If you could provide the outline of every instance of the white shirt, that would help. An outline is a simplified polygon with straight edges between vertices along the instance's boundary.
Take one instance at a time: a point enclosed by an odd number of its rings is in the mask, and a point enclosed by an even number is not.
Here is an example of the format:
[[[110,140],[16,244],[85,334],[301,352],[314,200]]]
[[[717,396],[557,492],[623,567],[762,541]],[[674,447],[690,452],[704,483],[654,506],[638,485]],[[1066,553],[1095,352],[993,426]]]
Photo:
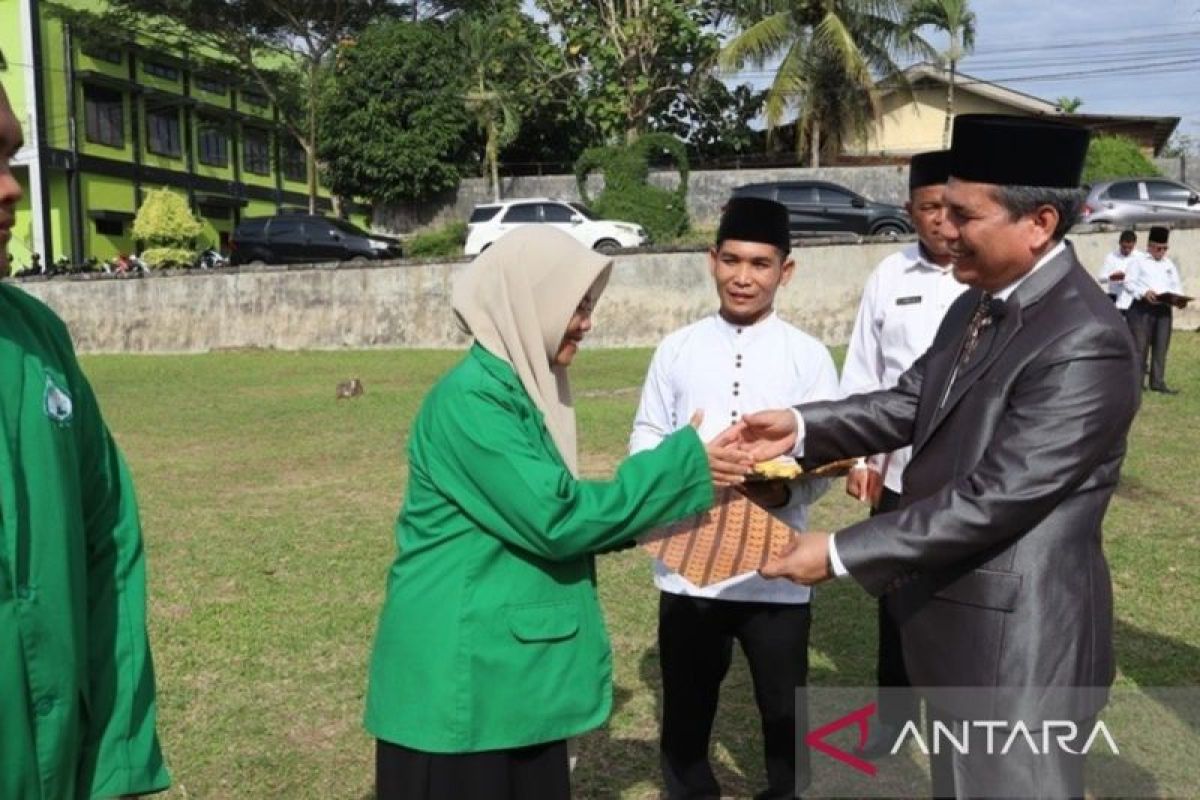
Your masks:
[[[1056,246],[1042,256],[1029,271],[1005,287],[991,294],[993,298],[1005,301],[1015,292],[1020,285],[1038,270],[1057,256],[1066,248],[1065,240],[1059,242]],[[830,536],[828,545],[830,565],[836,577],[843,577],[849,573],[836,550],[836,534]],[[795,411],[797,422],[797,442],[793,449],[794,454],[802,454],[804,432],[803,420],[799,412]]]
[[[1132,265],[1144,255],[1135,249],[1127,255],[1122,254],[1119,248],[1107,255],[1097,275],[1098,281],[1108,294],[1115,297],[1116,307],[1120,310],[1127,310],[1134,299],[1132,295],[1126,291],[1125,280],[1110,280],[1108,276],[1115,272],[1125,273],[1127,277]]]
[[[660,344],[651,361],[630,440],[630,453],[652,448],[672,432],[688,424],[694,411],[704,410],[704,419],[699,431],[702,440],[709,441],[746,413],[838,397],[837,372],[828,349],[819,341],[771,314],[753,326],[739,327],[714,314],[668,335]],[[660,590],[676,594],[727,600],[788,603],[808,603],[811,589],[785,581],[769,581],[754,573],[737,576],[702,589],[655,560],[655,584]],[[807,524],[807,506],[827,490],[829,480],[803,480],[790,483],[792,494],[789,504],[770,512],[791,527],[802,530]]]
[[[1147,291],[1153,291],[1157,294],[1168,292],[1183,294],[1182,284],[1177,266],[1167,257],[1156,259],[1146,253],[1137,261],[1126,275],[1126,288],[1132,299],[1142,299]]]
[[[914,361],[928,349],[949,306],[968,287],[955,279],[951,266],[942,267],[924,258],[918,245],[914,243],[882,260],[866,282],[842,371],[841,390],[844,395],[872,392],[893,387]],[[880,454],[869,459],[870,466],[884,475],[884,486],[897,493],[902,490],[901,474],[911,456],[911,448],[904,448],[889,454]]]

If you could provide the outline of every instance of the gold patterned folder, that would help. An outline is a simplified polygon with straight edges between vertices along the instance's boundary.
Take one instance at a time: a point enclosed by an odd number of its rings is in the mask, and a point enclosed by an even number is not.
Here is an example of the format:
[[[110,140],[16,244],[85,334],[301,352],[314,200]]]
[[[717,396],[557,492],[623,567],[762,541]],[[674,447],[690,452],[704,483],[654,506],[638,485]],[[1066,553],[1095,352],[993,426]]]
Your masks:
[[[654,529],[640,539],[640,544],[645,550],[694,584],[704,587],[761,568],[771,555],[779,553],[791,540],[797,532],[732,488],[719,489],[715,505],[708,510],[670,525]]]

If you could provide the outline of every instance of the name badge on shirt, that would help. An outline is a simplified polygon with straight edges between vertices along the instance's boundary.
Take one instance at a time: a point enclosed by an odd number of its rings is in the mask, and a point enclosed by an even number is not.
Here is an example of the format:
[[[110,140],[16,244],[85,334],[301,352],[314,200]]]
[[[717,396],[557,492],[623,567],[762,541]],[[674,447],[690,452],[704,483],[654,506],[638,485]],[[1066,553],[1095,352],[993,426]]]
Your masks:
[[[919,295],[915,296],[911,296],[896,298],[895,304],[899,306],[918,304],[922,302],[922,296]]]

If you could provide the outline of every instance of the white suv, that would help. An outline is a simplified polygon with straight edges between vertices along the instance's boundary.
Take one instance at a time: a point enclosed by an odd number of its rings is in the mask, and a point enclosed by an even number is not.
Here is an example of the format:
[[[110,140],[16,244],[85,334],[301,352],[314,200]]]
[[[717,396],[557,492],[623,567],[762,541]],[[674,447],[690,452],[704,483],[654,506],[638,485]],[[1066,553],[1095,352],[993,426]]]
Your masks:
[[[649,240],[642,226],[627,222],[600,220],[582,203],[562,201],[549,198],[523,198],[476,206],[469,221],[464,253],[469,256],[477,255],[508,231],[530,224],[550,225],[566,232],[588,247],[603,251],[642,246]]]

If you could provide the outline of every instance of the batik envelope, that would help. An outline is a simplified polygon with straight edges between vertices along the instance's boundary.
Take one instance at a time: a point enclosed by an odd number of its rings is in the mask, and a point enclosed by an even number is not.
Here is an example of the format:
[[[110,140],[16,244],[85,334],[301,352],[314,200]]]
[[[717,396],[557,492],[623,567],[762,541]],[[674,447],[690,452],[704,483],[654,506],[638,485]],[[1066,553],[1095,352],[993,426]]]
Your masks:
[[[697,586],[706,586],[761,568],[771,556],[780,553],[798,532],[734,489],[718,489],[716,503],[708,510],[670,525],[654,529],[640,539],[640,544],[645,550]]]

